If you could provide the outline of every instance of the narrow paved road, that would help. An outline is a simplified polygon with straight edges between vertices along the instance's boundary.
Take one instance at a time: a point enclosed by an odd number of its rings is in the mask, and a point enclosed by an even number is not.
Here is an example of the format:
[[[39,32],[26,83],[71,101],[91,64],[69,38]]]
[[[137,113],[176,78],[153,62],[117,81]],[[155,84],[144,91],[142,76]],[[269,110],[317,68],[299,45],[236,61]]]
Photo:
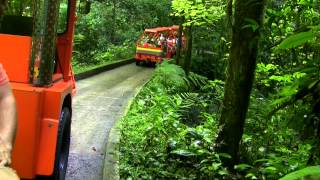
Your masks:
[[[127,104],[129,99],[133,96],[135,89],[141,86],[151,77],[154,68],[144,67],[136,67],[133,63],[95,76],[87,79],[82,80],[77,82],[77,94],[73,102],[73,110],[71,144],[68,169],[66,180],[100,180],[102,177],[102,172],[105,148],[109,132],[114,123],[123,113],[124,108]]]

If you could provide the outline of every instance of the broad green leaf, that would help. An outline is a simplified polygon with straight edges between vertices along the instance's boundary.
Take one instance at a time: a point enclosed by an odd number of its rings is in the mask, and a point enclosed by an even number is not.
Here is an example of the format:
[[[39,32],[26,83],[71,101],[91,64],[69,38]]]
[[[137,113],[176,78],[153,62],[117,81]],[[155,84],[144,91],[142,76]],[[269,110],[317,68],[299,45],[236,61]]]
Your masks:
[[[260,160],[256,160],[254,163],[254,164],[261,163],[269,162],[269,159],[258,159]]]
[[[235,169],[238,170],[242,171],[247,169],[252,168],[252,166],[247,164],[238,164],[240,165],[235,165]]]
[[[222,157],[229,159],[233,158],[228,154],[226,153],[219,153],[219,156]]]
[[[177,149],[179,150],[175,150],[170,153],[174,154],[187,157],[194,156],[196,156],[196,154],[190,151],[181,149]]]
[[[255,179],[259,179],[252,173],[250,173],[245,176],[246,178]]]
[[[211,166],[213,169],[215,171],[219,169],[221,167],[222,163],[212,163],[212,166]]]
[[[242,27],[242,29],[249,28],[251,28],[254,33],[259,27],[259,25],[255,20],[247,18],[244,20],[248,23]]]
[[[274,167],[270,166],[270,167],[265,168],[265,170],[270,171],[274,171],[278,170]]]
[[[219,170],[218,173],[218,174],[222,176],[227,175],[230,173],[225,169],[221,169],[223,170]]]
[[[274,50],[281,50],[293,48],[297,47],[304,44],[305,43],[315,38],[315,33],[311,31],[306,31],[308,32],[302,32],[291,36],[286,39],[277,46]]]
[[[280,180],[294,180],[302,178],[306,176],[318,176],[320,179],[320,166],[310,166],[312,167],[308,167],[291,173],[281,178]]]

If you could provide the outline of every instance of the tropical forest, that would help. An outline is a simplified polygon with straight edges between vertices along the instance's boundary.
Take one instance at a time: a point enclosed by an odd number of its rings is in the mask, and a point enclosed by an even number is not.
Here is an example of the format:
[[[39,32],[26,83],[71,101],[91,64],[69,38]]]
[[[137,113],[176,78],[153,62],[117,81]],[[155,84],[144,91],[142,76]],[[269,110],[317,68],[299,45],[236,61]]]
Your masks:
[[[316,0],[190,0],[156,1],[141,0],[139,1],[122,1],[108,6],[117,8],[116,23],[119,28],[114,32],[110,29],[110,43],[113,38],[120,40],[115,34],[122,32],[122,23],[127,26],[125,35],[130,30],[130,37],[141,28],[178,24],[186,38],[186,44],[171,61],[158,64],[152,78],[138,94],[125,118],[120,123],[121,134],[120,149],[120,179],[284,179],[319,179],[320,175],[320,135],[320,2]],[[126,43],[130,44],[129,38],[124,38]],[[121,12],[129,16],[124,16]]]
[[[119,179],[127,180],[180,179],[193,180],[248,179],[271,180],[320,180],[320,0],[133,0],[82,0],[77,2],[77,19],[73,41],[72,64],[75,75],[100,67],[129,59],[137,62],[131,66],[140,69],[135,72],[146,70],[152,71],[151,75],[143,77],[148,79],[141,88],[135,89],[136,93],[124,115],[115,125],[119,132],[119,141],[116,145],[118,150],[116,167]],[[27,14],[30,1],[13,1],[8,6],[12,13]],[[150,36],[145,32],[156,33],[167,27],[177,30],[173,33],[160,33],[156,36]],[[153,55],[158,53],[159,57],[153,59],[148,55],[138,56],[137,53],[146,53],[151,46]],[[60,6],[60,12],[68,13],[67,2],[64,6]],[[130,82],[135,83],[136,77],[131,77]],[[174,49],[170,55],[163,52]],[[116,92],[123,92],[120,87]],[[166,40],[167,46],[162,46]],[[169,42],[175,44],[169,47]]]

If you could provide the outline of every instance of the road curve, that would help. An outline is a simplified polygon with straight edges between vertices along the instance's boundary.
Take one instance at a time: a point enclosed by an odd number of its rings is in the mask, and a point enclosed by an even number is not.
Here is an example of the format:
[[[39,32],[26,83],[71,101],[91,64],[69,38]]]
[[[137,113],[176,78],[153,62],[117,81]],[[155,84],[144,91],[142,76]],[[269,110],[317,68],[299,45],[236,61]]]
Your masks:
[[[127,104],[129,99],[133,96],[135,89],[143,85],[151,76],[154,69],[147,67],[138,67],[133,64],[130,64],[113,70],[108,71],[92,77],[77,82],[77,94],[73,101],[73,110],[71,138],[71,145],[66,180],[98,180],[102,178],[103,171],[103,164],[105,148],[109,132],[115,121],[122,115],[124,108]]]

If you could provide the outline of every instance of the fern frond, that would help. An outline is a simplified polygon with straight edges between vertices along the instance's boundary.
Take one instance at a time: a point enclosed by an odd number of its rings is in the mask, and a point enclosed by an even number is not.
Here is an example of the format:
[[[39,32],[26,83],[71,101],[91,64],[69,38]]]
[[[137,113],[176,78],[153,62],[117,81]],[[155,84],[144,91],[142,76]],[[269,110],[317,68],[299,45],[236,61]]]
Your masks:
[[[186,92],[188,93],[181,93],[174,95],[177,97],[183,100],[182,101],[182,102],[180,106],[180,110],[183,111],[187,110],[198,101],[198,93],[192,93]]]
[[[164,85],[165,87],[169,88],[173,88],[182,90],[186,90],[188,88],[184,79],[186,75],[185,74],[184,70],[180,67],[176,65],[172,64],[168,64],[170,63],[164,61],[163,63],[159,65],[154,74],[154,80]]]
[[[208,84],[209,79],[205,77],[191,72],[189,75],[190,76],[185,77],[184,79],[190,90],[191,89],[200,89],[204,86]]]

